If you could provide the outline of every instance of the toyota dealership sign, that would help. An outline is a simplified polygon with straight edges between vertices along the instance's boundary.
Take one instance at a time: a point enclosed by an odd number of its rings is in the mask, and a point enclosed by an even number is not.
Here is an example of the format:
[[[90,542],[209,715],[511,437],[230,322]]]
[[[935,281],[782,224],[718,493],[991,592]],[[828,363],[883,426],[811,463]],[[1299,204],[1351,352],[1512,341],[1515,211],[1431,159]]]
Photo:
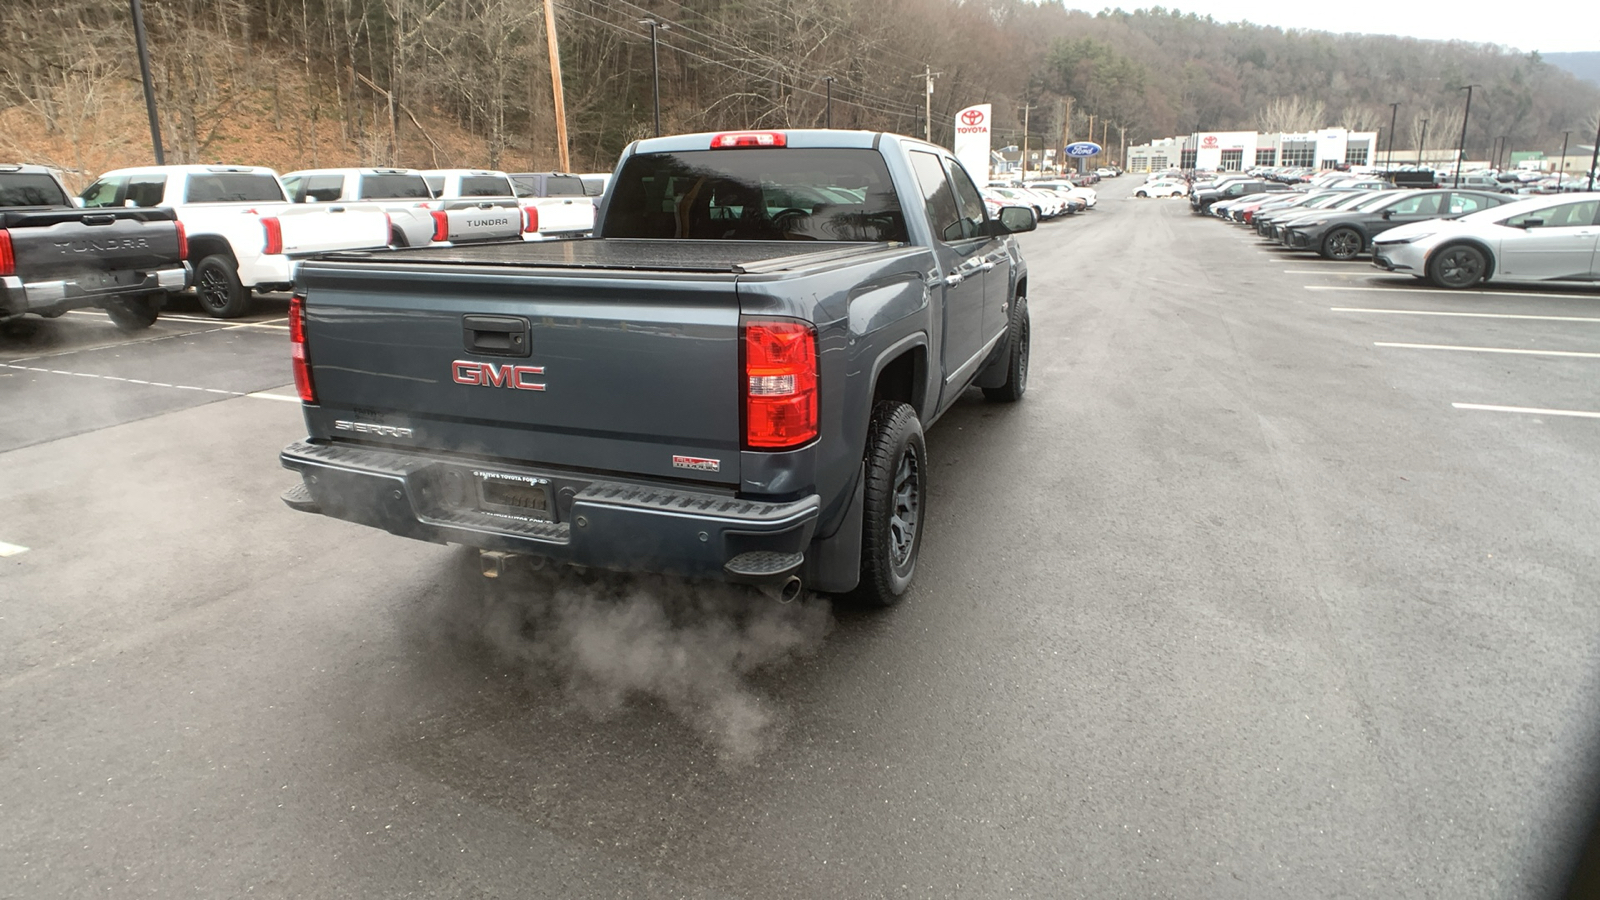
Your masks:
[[[968,107],[959,111],[954,117],[954,154],[978,185],[986,184],[989,179],[990,165],[992,104],[982,104]]]

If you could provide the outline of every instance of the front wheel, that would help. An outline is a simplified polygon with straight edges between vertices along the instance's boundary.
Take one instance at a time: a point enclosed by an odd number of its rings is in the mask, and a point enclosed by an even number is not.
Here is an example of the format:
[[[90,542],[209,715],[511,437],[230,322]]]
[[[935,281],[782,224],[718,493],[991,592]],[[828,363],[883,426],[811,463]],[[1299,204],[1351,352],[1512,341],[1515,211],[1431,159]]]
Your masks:
[[[1026,390],[1028,371],[1031,326],[1025,297],[1019,296],[1016,301],[1016,312],[1009,330],[1006,369],[1007,379],[1000,387],[982,388],[985,397],[990,401],[1011,403],[1020,400]]]
[[[1345,261],[1353,259],[1361,252],[1364,242],[1360,234],[1352,228],[1338,228],[1327,235],[1323,242],[1321,252],[1324,257],[1333,260]]]
[[[1427,268],[1429,280],[1438,287],[1456,289],[1473,286],[1482,281],[1487,274],[1488,262],[1485,252],[1474,246],[1463,243],[1444,247],[1437,251],[1429,262]]]
[[[1146,198],[1150,197],[1149,193],[1143,190],[1135,191],[1135,197]]]
[[[860,582],[853,597],[867,607],[889,607],[898,602],[908,588],[914,574],[921,541],[925,512],[928,470],[923,430],[912,406],[898,401],[882,401],[875,405],[867,439]]]
[[[149,328],[158,318],[160,294],[148,297],[117,297],[106,303],[105,310],[111,320],[120,329],[128,332]]]

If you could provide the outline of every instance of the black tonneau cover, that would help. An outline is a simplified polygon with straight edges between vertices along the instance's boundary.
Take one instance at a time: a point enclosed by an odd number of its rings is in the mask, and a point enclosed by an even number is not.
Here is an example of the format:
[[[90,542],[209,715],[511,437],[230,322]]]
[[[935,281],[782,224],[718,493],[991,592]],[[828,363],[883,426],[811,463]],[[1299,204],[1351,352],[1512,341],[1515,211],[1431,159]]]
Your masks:
[[[898,243],[696,240],[668,239],[592,238],[566,241],[514,242],[387,251],[352,251],[324,254],[319,258],[336,261],[377,260],[387,263],[442,264],[546,268],[580,268],[741,274],[777,271],[905,247]]]

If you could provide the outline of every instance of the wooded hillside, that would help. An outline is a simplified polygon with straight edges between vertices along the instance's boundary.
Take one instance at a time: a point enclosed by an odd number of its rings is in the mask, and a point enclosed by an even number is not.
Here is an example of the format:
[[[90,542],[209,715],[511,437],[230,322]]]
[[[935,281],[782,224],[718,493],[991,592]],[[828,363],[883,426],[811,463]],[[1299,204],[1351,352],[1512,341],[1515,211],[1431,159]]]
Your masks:
[[[970,103],[994,103],[998,144],[1019,142],[1024,104],[1034,144],[1060,144],[1070,99],[1071,137],[1084,138],[1093,115],[1096,139],[1138,141],[1197,130],[1388,127],[1391,101],[1402,103],[1396,148],[1410,148],[1422,117],[1430,118],[1429,147],[1450,145],[1460,124],[1461,84],[1475,82],[1468,152],[1483,158],[1494,139],[1508,135],[1514,148],[1559,147],[1561,130],[1584,127],[1600,108],[1600,90],[1538,59],[1491,46],[1302,32],[1227,23],[1167,10],[1089,14],[1022,0],[555,0],[574,170],[607,170],[627,141],[652,134],[650,17],[669,25],[659,33],[663,130],[822,126],[831,76],[834,125],[922,133],[925,64],[938,74],[932,99],[934,140],[948,142],[952,113]],[[288,168],[356,163],[551,169],[557,161],[542,5],[536,0],[144,0],[168,161],[259,163]],[[122,0],[8,0],[0,9],[8,50],[0,60],[0,159],[51,163],[86,174],[151,159],[127,3]]]

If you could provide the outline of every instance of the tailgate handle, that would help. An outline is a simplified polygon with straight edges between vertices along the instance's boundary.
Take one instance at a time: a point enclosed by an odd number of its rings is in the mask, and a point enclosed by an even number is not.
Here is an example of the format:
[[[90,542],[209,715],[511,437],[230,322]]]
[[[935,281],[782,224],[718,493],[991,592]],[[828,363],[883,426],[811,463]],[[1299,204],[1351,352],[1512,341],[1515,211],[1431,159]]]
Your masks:
[[[116,217],[112,214],[83,215],[80,220],[85,226],[102,226],[114,224]]]
[[[518,317],[474,315],[463,316],[464,345],[467,351],[479,354],[516,357],[528,357],[531,352],[528,320]]]

